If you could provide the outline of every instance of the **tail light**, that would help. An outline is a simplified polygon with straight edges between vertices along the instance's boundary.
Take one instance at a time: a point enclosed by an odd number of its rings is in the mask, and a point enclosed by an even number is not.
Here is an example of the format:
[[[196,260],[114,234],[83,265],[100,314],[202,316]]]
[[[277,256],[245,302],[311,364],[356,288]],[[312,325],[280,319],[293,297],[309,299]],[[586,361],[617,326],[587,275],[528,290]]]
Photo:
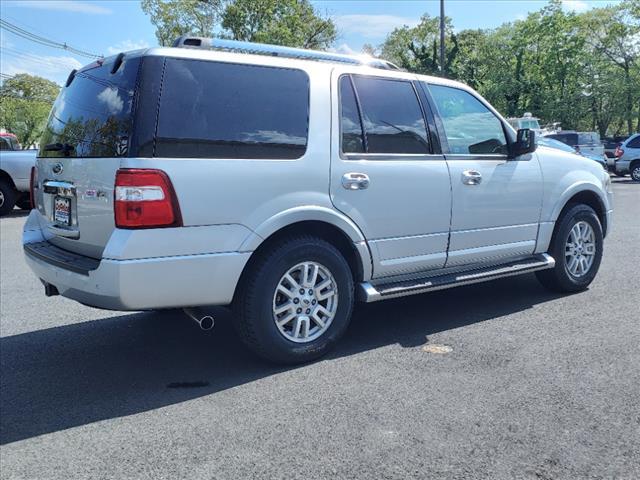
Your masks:
[[[614,154],[617,159],[618,157],[618,159],[624,155],[624,150],[618,145],[615,150]]]
[[[121,169],[116,172],[114,209],[115,215],[115,223],[118,228],[134,229],[141,228],[175,227],[182,226],[182,222],[179,205],[171,182],[166,173],[160,170],[148,169]]]
[[[30,187],[29,191],[30,197],[30,205],[31,209],[36,208],[36,202],[35,189],[37,182],[37,166],[32,166],[30,173]]]

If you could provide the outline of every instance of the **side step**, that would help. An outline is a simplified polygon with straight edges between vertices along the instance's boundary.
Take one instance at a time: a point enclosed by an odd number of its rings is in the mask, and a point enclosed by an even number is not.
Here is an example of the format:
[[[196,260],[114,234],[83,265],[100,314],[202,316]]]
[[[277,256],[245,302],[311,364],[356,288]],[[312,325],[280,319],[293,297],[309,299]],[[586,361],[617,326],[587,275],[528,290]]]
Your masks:
[[[387,299],[422,293],[476,283],[500,278],[553,268],[555,264],[555,259],[546,253],[535,255],[526,259],[495,266],[488,267],[420,279],[414,279],[396,282],[384,283],[375,285],[368,282],[360,283],[359,299],[367,303]]]

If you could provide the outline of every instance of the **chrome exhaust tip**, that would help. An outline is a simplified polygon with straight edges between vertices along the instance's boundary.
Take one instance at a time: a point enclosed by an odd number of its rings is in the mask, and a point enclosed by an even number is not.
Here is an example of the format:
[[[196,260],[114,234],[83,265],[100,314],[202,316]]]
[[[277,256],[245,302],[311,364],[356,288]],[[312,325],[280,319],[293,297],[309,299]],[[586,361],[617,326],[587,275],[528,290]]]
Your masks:
[[[210,315],[204,315],[200,313],[195,309],[191,308],[184,308],[183,310],[186,315],[193,320],[199,325],[201,329],[206,331],[210,330],[214,327],[215,323],[214,318]]]

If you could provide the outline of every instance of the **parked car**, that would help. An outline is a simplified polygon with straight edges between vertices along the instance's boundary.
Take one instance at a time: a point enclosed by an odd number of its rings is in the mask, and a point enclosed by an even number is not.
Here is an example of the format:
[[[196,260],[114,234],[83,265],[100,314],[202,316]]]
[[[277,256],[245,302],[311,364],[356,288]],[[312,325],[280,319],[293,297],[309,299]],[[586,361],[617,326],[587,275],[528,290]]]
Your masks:
[[[640,133],[631,136],[617,148],[615,153],[616,157],[614,171],[619,176],[623,176],[629,173],[634,181],[640,181]]]
[[[31,170],[35,163],[37,150],[20,150],[20,146],[14,134],[0,133],[0,216],[4,216],[13,210],[16,203],[20,209],[30,210],[29,186]]]
[[[615,149],[628,138],[628,134],[623,136],[603,137],[602,140],[606,155],[610,158],[615,158]]]
[[[608,169],[613,172],[615,163],[615,151],[618,146],[628,138],[628,136],[615,136],[611,137],[606,137],[602,138],[605,154],[607,158]]]
[[[154,48],[121,54],[89,65],[71,75],[54,105],[40,151],[33,186],[36,206],[25,223],[23,241],[27,262],[50,296],[58,294],[95,307],[122,310],[183,308],[205,328],[213,323],[204,306],[231,305],[240,339],[257,354],[276,362],[295,363],[310,361],[328,352],[346,331],[355,301],[373,302],[534,271],[544,286],[564,293],[586,290],[598,271],[612,213],[610,176],[594,162],[554,149],[535,146],[535,134],[525,128],[516,132],[490,104],[468,86],[450,80],[397,71],[387,63],[342,55],[230,41],[182,37],[173,48]]]
[[[573,153],[584,157],[597,162],[606,170],[608,170],[607,162],[604,156],[600,157],[596,155],[588,154],[584,154],[578,150],[564,143],[554,139],[546,137],[536,137],[536,141],[538,145],[542,145],[548,147],[558,149],[569,153]]]
[[[4,132],[0,132],[0,151],[5,150],[21,150],[21,147],[15,134]]]
[[[600,140],[599,134],[596,132],[580,132],[564,130],[545,135],[545,137],[560,141],[574,148],[584,155],[596,155],[601,158],[604,154],[604,148]]]

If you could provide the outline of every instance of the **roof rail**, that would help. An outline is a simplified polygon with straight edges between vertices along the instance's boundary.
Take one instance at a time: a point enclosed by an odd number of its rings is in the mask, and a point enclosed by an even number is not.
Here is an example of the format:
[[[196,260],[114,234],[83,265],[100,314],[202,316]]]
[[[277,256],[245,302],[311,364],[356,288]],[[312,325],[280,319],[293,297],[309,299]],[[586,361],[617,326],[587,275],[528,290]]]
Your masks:
[[[401,70],[397,66],[390,62],[372,57],[348,55],[289,47],[240,41],[187,36],[181,36],[176,39],[172,46],[178,48],[194,48],[251,54],[319,61],[333,62],[356,65],[361,65],[390,70]]]

